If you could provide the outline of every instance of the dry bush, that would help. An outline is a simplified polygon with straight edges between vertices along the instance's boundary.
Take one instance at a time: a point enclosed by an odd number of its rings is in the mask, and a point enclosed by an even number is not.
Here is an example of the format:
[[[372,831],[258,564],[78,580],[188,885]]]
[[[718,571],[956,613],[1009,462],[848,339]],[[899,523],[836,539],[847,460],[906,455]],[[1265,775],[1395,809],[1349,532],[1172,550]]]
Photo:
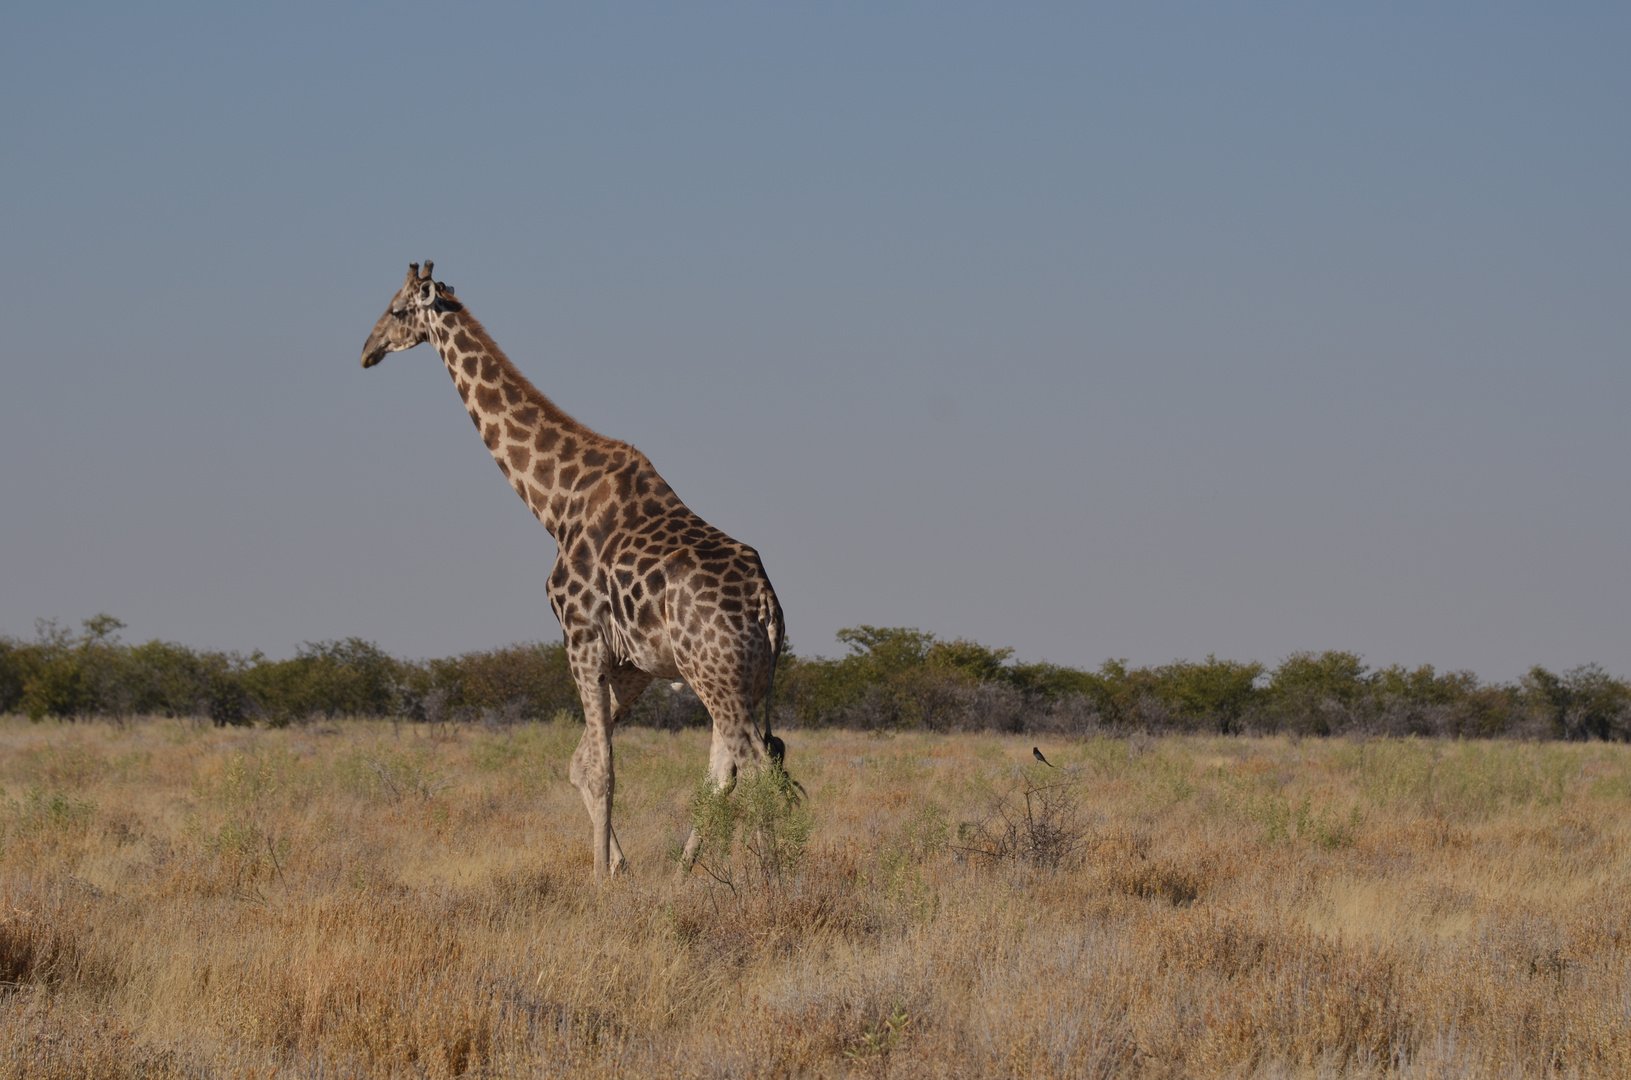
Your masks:
[[[618,835],[634,866],[628,879],[594,885],[582,802],[564,778],[578,730],[569,722],[452,728],[355,722],[322,729],[209,729],[157,719],[116,725],[0,725],[0,1077],[539,1076],[1612,1077],[1631,1075],[1631,751],[1614,745],[1059,736],[1045,748],[1057,771],[1029,763],[1030,742],[987,735],[803,732],[793,747],[810,830],[790,829],[789,805],[739,791],[709,873],[676,880],[672,854],[691,824],[707,732],[636,729],[619,733]]]
[[[988,866],[1017,862],[1044,869],[1057,869],[1074,864],[1091,841],[1088,824],[1083,820],[1077,789],[1079,778],[1040,781],[1033,775],[1025,773],[1019,783],[992,797],[984,814],[977,820],[960,823],[956,852]]]

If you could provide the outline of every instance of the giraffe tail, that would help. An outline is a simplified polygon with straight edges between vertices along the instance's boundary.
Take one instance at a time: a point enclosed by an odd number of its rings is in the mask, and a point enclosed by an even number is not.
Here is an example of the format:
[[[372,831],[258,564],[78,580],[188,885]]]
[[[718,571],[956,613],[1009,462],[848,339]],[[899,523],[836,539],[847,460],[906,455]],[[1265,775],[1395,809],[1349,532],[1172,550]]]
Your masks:
[[[785,630],[782,612],[775,596],[768,589],[760,595],[758,620],[765,633],[770,652],[769,670],[764,698],[764,746],[770,759],[780,765],[785,761],[786,751],[785,742],[772,734],[773,692],[775,672],[785,641]]]

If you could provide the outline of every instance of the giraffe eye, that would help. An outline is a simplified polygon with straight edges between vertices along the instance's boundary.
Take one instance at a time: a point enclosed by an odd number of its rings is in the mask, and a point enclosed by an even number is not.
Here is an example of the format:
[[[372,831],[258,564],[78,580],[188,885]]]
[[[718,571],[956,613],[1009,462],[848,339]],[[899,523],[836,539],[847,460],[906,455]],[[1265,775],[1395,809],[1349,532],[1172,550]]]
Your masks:
[[[407,313],[405,309],[400,310],[392,310],[390,314],[398,318],[405,318]]]

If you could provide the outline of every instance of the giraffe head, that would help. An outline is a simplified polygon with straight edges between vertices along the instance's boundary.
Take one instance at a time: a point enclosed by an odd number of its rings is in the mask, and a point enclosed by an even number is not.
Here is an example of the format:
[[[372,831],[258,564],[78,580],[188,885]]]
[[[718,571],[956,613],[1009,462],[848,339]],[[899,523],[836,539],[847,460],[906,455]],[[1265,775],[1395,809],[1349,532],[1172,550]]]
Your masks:
[[[427,340],[429,335],[429,312],[457,306],[451,287],[432,279],[433,262],[426,260],[422,274],[418,263],[411,263],[404,284],[394,296],[368,338],[362,353],[362,366],[368,368],[378,363],[387,353],[409,349]]]

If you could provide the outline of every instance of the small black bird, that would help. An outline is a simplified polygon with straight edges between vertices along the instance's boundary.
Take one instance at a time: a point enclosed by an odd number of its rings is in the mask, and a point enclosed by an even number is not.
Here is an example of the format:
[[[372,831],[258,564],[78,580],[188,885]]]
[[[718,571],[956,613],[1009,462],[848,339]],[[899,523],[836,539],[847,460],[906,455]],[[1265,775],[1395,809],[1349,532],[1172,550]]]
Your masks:
[[[1038,747],[1033,747],[1033,755],[1035,759],[1048,767],[1053,768],[1050,762],[1049,763]]]

